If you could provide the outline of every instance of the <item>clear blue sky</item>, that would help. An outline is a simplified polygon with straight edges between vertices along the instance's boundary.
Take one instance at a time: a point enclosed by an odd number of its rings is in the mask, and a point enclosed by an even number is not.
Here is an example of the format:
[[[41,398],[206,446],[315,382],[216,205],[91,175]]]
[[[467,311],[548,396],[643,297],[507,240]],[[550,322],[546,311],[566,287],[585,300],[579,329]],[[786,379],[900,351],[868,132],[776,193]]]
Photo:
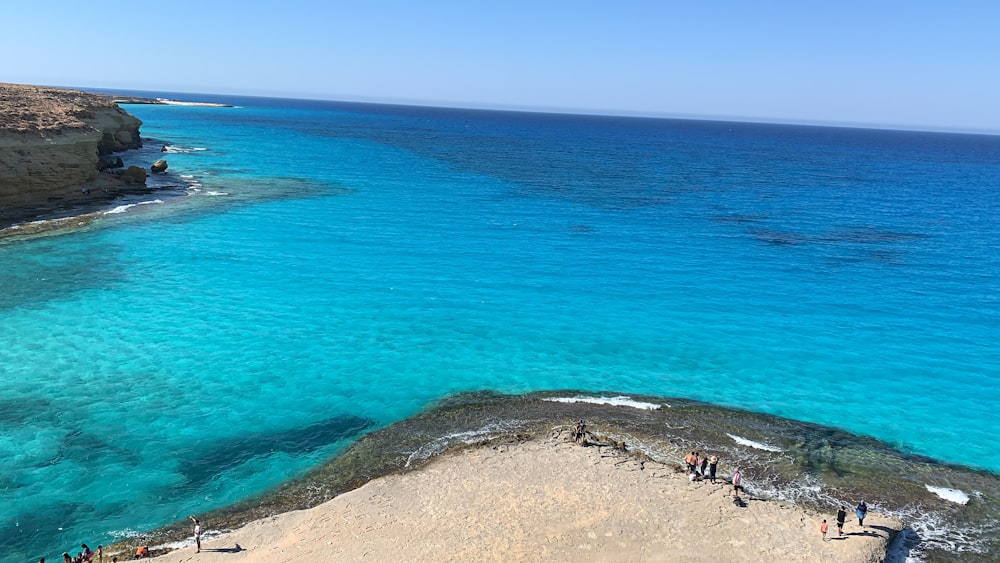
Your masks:
[[[220,93],[545,110],[883,125],[1000,132],[1000,1],[711,1],[446,1],[330,0],[113,2],[101,3],[64,0],[8,0],[0,12],[0,81],[38,84],[188,92]]]

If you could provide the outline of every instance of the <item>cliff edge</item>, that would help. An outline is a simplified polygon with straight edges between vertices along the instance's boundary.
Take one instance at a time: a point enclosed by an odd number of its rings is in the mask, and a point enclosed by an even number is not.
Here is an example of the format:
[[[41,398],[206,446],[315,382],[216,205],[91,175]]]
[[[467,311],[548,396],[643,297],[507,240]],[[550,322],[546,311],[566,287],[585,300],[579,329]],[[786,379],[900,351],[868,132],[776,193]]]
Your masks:
[[[74,208],[108,200],[127,187],[125,181],[115,174],[98,173],[102,156],[142,146],[139,130],[141,121],[118,107],[109,96],[57,88],[0,83],[0,228],[22,221],[60,213]]]

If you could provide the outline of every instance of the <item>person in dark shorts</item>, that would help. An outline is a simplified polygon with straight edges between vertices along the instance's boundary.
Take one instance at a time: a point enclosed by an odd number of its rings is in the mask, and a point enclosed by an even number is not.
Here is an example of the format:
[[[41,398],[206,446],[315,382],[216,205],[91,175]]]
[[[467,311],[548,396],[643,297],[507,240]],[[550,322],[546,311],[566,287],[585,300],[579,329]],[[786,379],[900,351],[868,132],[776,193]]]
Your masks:
[[[841,506],[837,513],[837,520],[838,536],[843,536],[843,528],[845,523],[846,517],[846,507]]]
[[[708,472],[709,478],[712,484],[716,484],[716,475],[718,463],[718,456],[713,455],[708,458]]]
[[[687,469],[686,473],[690,475],[690,474],[695,472],[698,457],[697,452],[691,451],[685,458],[685,462]]]
[[[196,553],[200,553],[201,547],[201,536],[202,532],[199,520],[193,516],[189,515],[189,519],[193,522],[193,535],[195,540],[196,546]]]

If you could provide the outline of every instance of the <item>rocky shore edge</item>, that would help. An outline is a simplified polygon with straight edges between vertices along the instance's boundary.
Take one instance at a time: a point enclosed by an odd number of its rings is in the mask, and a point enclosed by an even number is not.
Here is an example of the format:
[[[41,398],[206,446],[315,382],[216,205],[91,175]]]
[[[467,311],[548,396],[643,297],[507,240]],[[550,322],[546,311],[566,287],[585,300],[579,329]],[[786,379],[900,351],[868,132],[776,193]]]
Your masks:
[[[119,107],[118,103],[144,103],[134,99],[62,88],[0,83],[0,239],[34,235],[86,225],[103,216],[101,211],[123,196],[150,194],[154,191],[146,185],[149,174],[165,174],[168,166],[165,160],[158,158],[141,166],[126,166],[121,154],[134,152],[144,146],[140,131],[142,121]]]

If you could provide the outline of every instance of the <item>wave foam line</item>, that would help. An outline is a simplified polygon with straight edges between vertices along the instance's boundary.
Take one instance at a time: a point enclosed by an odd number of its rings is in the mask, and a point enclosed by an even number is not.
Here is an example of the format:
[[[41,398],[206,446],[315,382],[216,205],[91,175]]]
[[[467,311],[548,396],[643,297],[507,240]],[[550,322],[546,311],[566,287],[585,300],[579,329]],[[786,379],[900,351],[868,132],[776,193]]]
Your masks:
[[[471,444],[496,437],[506,432],[510,432],[520,426],[520,421],[508,421],[504,423],[496,423],[474,430],[451,433],[436,439],[420,447],[409,455],[404,467],[410,467],[413,461],[427,459],[442,452],[455,443]]]
[[[741,445],[765,451],[774,452],[780,452],[784,451],[782,448],[759,442],[754,441],[749,439],[727,433],[727,435],[737,443]]]
[[[959,504],[966,505],[969,501],[969,495],[960,490],[951,488],[933,486],[925,484],[926,489],[930,492],[945,500]]]
[[[164,202],[158,198],[154,200],[150,200],[120,205],[110,210],[104,212],[104,215],[119,214],[127,212],[129,209],[138,205],[161,204]]]
[[[603,404],[617,406],[624,406],[644,410],[656,410],[665,407],[669,408],[669,405],[648,403],[634,400],[626,396],[618,396],[616,397],[556,397],[542,399],[546,401],[568,403],[582,403]]]

